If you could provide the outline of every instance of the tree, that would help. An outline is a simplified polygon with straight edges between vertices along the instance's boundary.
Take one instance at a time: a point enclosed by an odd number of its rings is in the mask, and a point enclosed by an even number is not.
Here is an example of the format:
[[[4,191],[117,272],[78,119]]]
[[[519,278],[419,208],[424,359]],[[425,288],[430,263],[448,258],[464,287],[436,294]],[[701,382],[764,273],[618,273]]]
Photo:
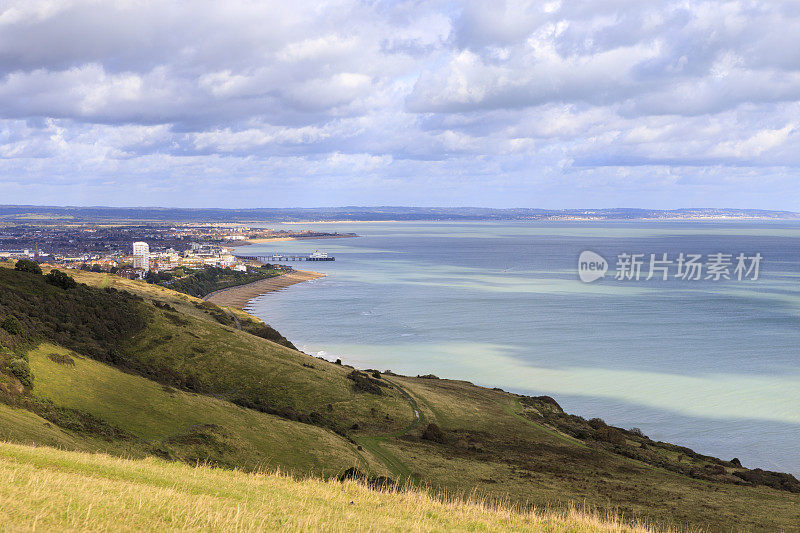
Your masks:
[[[33,376],[31,372],[29,364],[26,360],[19,358],[14,358],[9,364],[9,368],[14,375],[19,379],[23,386],[31,388],[33,384]]]
[[[56,269],[54,269],[45,276],[45,281],[49,284],[65,289],[70,289],[74,288],[78,285],[73,278],[62,272]]]
[[[19,259],[15,265],[15,270],[19,271],[42,275],[42,270],[37,262],[27,259]]]

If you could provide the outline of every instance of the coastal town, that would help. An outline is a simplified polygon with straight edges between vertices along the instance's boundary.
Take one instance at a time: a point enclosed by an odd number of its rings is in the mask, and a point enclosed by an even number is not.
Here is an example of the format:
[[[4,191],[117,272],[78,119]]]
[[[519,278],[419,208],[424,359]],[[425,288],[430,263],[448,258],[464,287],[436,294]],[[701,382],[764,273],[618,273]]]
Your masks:
[[[350,237],[354,234],[329,233],[306,230],[293,231],[258,228],[237,224],[191,224],[169,225],[150,224],[136,225],[52,224],[21,224],[0,226],[0,260],[30,259],[45,266],[67,269],[77,269],[107,272],[133,279],[157,279],[160,272],[188,271],[210,267],[241,272],[264,263],[255,257],[236,255],[234,249],[243,245],[290,240]],[[326,253],[307,254],[307,260],[329,260]]]

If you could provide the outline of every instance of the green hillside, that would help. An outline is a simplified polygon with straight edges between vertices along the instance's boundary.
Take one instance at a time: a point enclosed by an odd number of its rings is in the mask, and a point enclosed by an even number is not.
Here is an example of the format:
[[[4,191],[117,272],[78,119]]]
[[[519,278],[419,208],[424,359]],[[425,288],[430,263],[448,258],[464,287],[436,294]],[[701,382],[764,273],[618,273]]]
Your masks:
[[[40,275],[0,267],[0,324],[11,324],[0,329],[0,438],[8,441],[143,458],[147,455],[193,463],[198,461],[250,471],[279,468],[300,475],[337,476],[353,466],[369,477],[385,476],[399,483],[423,486],[438,494],[469,494],[504,500],[518,505],[566,509],[573,503],[666,527],[699,527],[715,530],[738,528],[767,531],[799,528],[800,484],[790,475],[746,469],[737,463],[704,456],[677,445],[652,441],[641,434],[564,413],[551,397],[526,397],[432,376],[415,378],[355,369],[317,359],[270,340],[283,337],[242,310],[224,309],[161,287],[91,272],[69,272],[80,284],[69,289],[48,282]]]
[[[69,356],[69,351],[47,344],[43,344],[28,354],[36,385],[33,394],[61,406],[89,413],[132,434],[131,446],[163,457],[180,459],[191,462],[199,461],[252,470],[278,466],[285,470],[335,475],[354,465],[373,470],[381,468],[369,455],[357,451],[356,446],[334,433],[312,425],[295,423],[279,417],[240,407],[209,396],[180,391],[86,358]],[[58,362],[64,357],[71,357],[70,363]]]

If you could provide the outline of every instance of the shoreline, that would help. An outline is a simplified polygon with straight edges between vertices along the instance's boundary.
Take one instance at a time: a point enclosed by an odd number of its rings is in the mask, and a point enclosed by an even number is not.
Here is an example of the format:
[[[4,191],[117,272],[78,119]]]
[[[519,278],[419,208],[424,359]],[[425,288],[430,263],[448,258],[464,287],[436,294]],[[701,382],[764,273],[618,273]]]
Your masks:
[[[260,296],[283,289],[292,285],[324,277],[326,274],[310,271],[296,270],[288,273],[243,285],[228,288],[215,291],[203,297],[203,301],[208,301],[222,307],[233,307],[242,309],[252,300]]]
[[[237,246],[243,246],[267,243],[289,241],[312,240],[330,239],[349,238],[359,237],[357,235],[343,234],[339,235],[309,236],[277,237],[249,239],[238,242]]]
[[[270,292],[281,290],[292,285],[326,276],[326,274],[310,271],[294,271],[276,277],[218,291],[210,294],[202,299],[222,306],[235,307],[243,310],[252,300]],[[517,395],[530,395],[535,393],[512,386],[499,389],[496,384],[478,379],[473,375],[461,376],[437,372],[437,379],[461,381],[482,389],[500,390]],[[335,354],[334,358],[338,358],[343,364],[355,369],[371,368],[377,365],[358,359],[345,358],[344,354]],[[667,442],[677,446],[688,446],[693,452],[705,457],[720,458],[720,453],[704,449],[698,452],[696,444],[680,444],[671,439]],[[789,469],[774,464],[763,464],[759,462],[756,466],[747,467],[751,469],[763,468],[769,472],[787,473],[791,475],[798,475]],[[418,378],[422,374],[430,374],[429,368],[423,364],[415,371],[401,370],[400,376],[412,377],[416,373]],[[329,359],[332,354],[320,352],[302,352],[312,356],[333,363],[333,358]],[[602,414],[595,411],[589,413],[585,412],[579,413],[571,409],[568,413],[588,418]],[[545,392],[559,399],[565,395],[549,392]],[[266,319],[255,315],[266,324]],[[615,427],[611,421],[611,427]]]

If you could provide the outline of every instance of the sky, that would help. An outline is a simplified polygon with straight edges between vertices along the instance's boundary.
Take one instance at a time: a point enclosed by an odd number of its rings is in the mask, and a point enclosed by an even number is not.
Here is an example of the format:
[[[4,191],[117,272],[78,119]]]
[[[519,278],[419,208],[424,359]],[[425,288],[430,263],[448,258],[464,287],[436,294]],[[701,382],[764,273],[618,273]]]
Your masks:
[[[96,0],[0,0],[0,204],[220,207],[300,207],[358,205],[468,206],[565,208],[642,207],[646,208],[733,207],[800,211],[800,1],[565,1],[384,1]]]

